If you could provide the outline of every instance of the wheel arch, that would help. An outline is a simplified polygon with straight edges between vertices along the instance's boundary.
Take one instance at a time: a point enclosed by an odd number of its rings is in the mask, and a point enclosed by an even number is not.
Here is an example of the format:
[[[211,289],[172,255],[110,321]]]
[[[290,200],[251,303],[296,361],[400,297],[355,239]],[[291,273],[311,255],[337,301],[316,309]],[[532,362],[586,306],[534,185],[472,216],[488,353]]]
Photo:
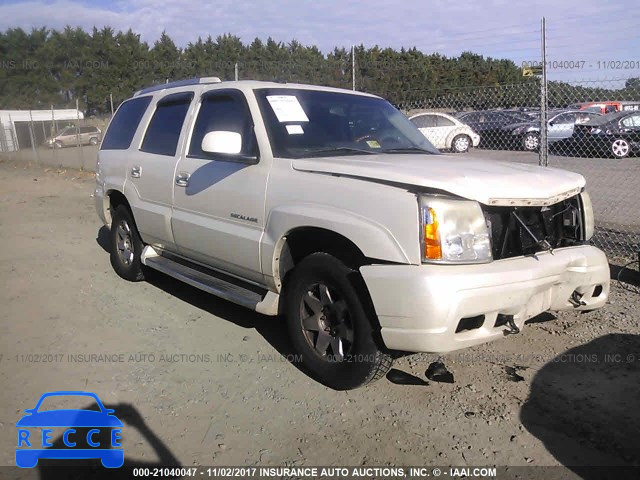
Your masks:
[[[125,195],[120,191],[115,189],[107,190],[105,197],[105,201],[104,212],[107,223],[110,227],[112,220],[112,213],[119,205],[123,205],[132,213],[131,207]]]
[[[262,269],[266,276],[273,278],[274,287],[280,292],[285,274],[303,257],[316,252],[323,252],[332,254],[353,268],[357,268],[372,261],[407,264],[412,263],[411,258],[390,231],[382,225],[372,222],[368,219],[331,207],[301,205],[281,208],[270,213],[261,247],[261,257]],[[416,256],[418,253],[418,244],[416,243]]]

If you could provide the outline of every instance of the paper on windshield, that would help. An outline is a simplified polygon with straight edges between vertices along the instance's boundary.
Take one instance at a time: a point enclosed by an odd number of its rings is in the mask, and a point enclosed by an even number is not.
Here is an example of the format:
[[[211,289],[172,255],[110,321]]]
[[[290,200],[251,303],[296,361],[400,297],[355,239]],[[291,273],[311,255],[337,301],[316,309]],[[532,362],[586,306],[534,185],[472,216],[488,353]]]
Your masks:
[[[286,128],[288,134],[292,135],[301,134],[305,134],[301,125],[287,125]]]
[[[308,122],[309,120],[298,100],[296,96],[290,95],[273,95],[266,97],[279,122]]]

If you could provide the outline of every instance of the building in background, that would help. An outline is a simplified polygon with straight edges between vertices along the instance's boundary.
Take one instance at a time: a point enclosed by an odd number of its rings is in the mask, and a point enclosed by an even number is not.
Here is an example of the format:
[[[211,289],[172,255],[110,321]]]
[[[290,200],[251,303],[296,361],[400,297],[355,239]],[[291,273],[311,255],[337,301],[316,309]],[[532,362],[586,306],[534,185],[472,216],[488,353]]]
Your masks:
[[[0,152],[10,152],[35,146],[43,145],[48,137],[66,126],[77,125],[84,117],[83,113],[75,109],[54,109],[50,110],[0,110]]]

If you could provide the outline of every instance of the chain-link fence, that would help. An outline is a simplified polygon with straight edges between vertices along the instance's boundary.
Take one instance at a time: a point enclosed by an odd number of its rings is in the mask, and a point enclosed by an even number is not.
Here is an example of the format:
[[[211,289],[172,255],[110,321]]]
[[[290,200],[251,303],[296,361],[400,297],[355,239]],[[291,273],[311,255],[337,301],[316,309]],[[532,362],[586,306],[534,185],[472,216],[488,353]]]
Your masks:
[[[0,110],[0,151],[3,155],[30,163],[53,166],[93,170],[95,166],[97,148],[111,116],[85,118],[78,109],[58,108],[52,107],[51,110]]]
[[[538,163],[577,172],[585,177],[593,201],[596,220],[596,233],[593,242],[612,255],[632,259],[640,247],[640,190],[637,185],[640,177],[640,83],[627,80],[564,82],[549,82],[546,130],[548,145],[548,158],[541,158],[542,116],[541,87],[539,78],[533,78],[530,82],[489,87],[404,92],[397,105],[435,146],[441,150],[464,154],[475,147],[473,155],[515,162]]]

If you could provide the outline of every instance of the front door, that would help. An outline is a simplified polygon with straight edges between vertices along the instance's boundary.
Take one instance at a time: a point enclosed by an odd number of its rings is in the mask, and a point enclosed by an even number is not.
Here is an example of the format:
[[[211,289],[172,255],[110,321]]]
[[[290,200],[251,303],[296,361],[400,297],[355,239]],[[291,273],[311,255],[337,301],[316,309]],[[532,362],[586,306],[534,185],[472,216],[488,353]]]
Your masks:
[[[195,124],[184,156],[179,160],[174,181],[174,207],[172,219],[172,227],[175,240],[182,255],[214,268],[258,282],[262,281],[259,247],[265,223],[265,193],[269,167],[263,162],[258,162],[258,150],[253,127],[253,121],[244,94],[234,89],[207,91],[201,98]],[[242,138],[240,155],[214,154],[204,152],[201,147],[204,136],[211,131],[228,131],[240,133]]]

